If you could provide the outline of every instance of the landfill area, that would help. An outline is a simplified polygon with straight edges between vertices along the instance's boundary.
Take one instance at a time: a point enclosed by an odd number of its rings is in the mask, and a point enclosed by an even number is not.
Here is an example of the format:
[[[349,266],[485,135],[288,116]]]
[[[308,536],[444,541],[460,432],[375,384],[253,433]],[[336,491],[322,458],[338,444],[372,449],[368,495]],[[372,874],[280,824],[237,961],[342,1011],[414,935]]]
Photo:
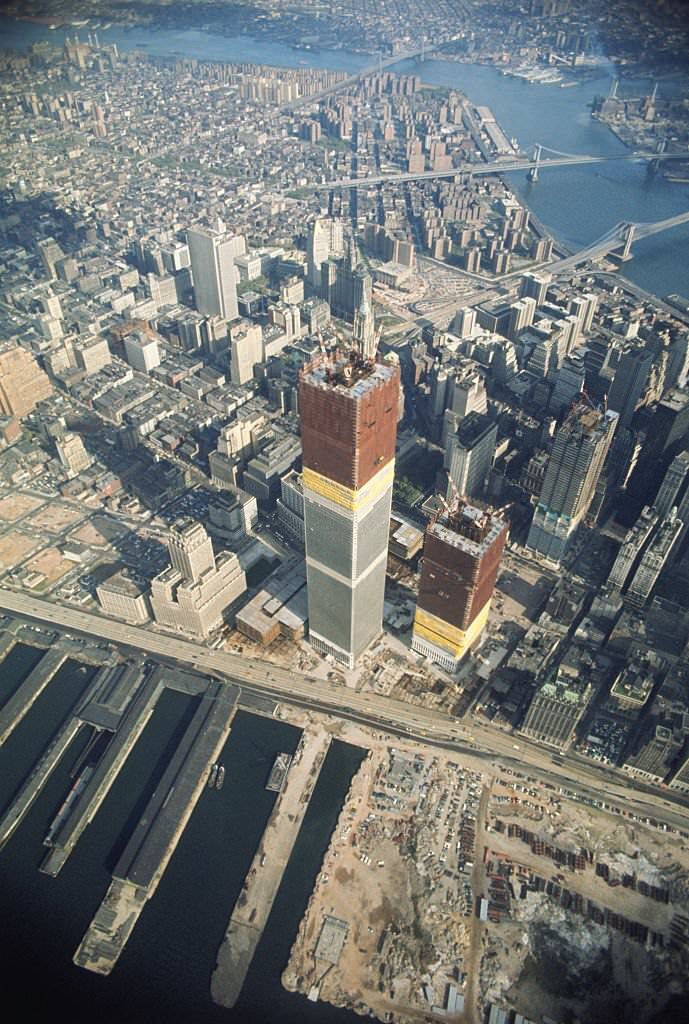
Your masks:
[[[556,789],[533,778],[500,769],[494,778],[487,810],[487,841],[480,852],[482,874],[478,913],[484,920],[481,941],[480,989],[483,1010],[491,1004],[520,1011],[526,1019],[579,1020],[600,1024],[615,1020],[650,1021],[672,997],[689,991],[689,948],[687,937],[689,906],[689,849],[687,838],[645,826],[625,816],[613,815],[568,800]]]
[[[673,995],[689,991],[689,840],[619,814],[610,814],[569,798],[563,790],[494,763],[481,768],[415,745],[396,746],[377,738],[352,783],[282,978],[285,988],[397,1024],[422,1021],[484,1022],[492,1006],[522,1014],[524,1020],[583,1021],[592,1024],[621,1020],[649,1021]]]
[[[370,751],[354,779],[282,979],[287,988],[388,1021],[446,1018],[448,1005],[459,1013],[471,988],[467,978],[476,977],[478,965],[471,957],[477,923],[474,912],[474,849],[483,791],[483,776],[460,766],[456,760],[417,749],[379,745]],[[324,923],[336,920],[346,935],[336,960],[319,957]]]

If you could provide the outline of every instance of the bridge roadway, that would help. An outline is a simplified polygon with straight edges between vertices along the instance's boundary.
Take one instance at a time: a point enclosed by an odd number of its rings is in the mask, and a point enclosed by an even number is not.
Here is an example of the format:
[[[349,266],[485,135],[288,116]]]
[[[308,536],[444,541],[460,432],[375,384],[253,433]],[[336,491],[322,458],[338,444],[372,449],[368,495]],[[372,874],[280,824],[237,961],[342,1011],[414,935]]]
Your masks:
[[[590,260],[594,260],[614,251],[625,244],[628,228],[633,228],[632,243],[680,225],[689,222],[689,211],[660,221],[644,223],[620,222],[589,246],[572,255],[560,260],[555,261],[547,265],[547,269],[554,274],[560,274]]]
[[[485,163],[466,163],[447,171],[433,171],[392,173],[355,178],[341,179],[303,186],[302,188],[317,191],[366,187],[386,183],[392,184],[405,182],[451,178],[465,174],[480,176],[525,171],[538,166],[539,172],[558,167],[600,163],[615,161],[668,160],[678,158],[678,154],[660,154],[641,152],[629,152],[615,155],[600,155],[576,154],[549,159],[504,161],[496,160]]]
[[[495,758],[519,771],[535,770],[546,782],[576,791],[580,797],[606,801],[644,817],[652,817],[680,830],[689,830],[689,800],[684,795],[626,779],[617,772],[569,755],[565,765],[541,744],[474,722],[466,727],[446,714],[381,695],[359,692],[260,660],[207,649],[193,642],[52,603],[45,599],[0,588],[0,610],[68,631],[102,639],[163,661],[172,661],[238,684],[245,690],[283,702],[359,723],[368,727],[477,758],[491,760]]]
[[[367,66],[355,73],[314,94],[300,97],[285,106],[286,110],[293,111],[303,106],[315,103],[332,94],[348,88],[365,78],[404,61],[435,52],[459,38],[458,34],[448,39],[429,43],[425,41],[420,45],[411,50],[381,59]]]

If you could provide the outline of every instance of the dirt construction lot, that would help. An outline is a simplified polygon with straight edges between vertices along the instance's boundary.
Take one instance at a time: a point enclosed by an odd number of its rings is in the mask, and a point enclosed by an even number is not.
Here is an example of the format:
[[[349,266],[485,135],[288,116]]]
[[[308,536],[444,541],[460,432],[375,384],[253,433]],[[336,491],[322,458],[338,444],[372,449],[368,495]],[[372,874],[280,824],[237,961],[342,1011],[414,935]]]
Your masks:
[[[33,527],[55,534],[59,534],[69,527],[83,518],[84,514],[82,510],[61,502],[55,501],[46,506],[28,520]]]
[[[13,530],[0,537],[0,564],[5,568],[12,568],[20,564],[24,557],[38,545],[36,540],[16,530]]]
[[[74,563],[64,559],[58,550],[54,548],[49,548],[39,553],[35,558],[28,562],[26,567],[29,571],[41,573],[46,576],[46,582],[43,587],[50,586],[65,575],[74,568]]]
[[[21,494],[11,494],[0,498],[0,520],[7,522],[15,522],[28,513],[40,507],[42,503],[41,499],[29,495]]]
[[[71,535],[71,539],[76,540],[87,545],[97,547],[104,547],[111,543],[115,538],[127,530],[119,523],[103,516],[94,516],[91,520],[83,525]]]

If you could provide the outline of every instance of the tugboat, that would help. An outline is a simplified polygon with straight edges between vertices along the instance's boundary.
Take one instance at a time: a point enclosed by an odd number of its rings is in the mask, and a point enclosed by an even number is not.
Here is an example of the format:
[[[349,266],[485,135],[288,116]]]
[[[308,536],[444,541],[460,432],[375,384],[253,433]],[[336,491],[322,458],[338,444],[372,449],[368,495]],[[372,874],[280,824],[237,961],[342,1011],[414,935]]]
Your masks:
[[[215,783],[215,788],[219,791],[222,787],[224,782],[225,774],[225,770],[224,766],[220,765],[218,769],[217,776]]]
[[[212,765],[208,779],[208,787],[212,788],[216,787],[217,779],[219,771],[219,765],[216,763]]]

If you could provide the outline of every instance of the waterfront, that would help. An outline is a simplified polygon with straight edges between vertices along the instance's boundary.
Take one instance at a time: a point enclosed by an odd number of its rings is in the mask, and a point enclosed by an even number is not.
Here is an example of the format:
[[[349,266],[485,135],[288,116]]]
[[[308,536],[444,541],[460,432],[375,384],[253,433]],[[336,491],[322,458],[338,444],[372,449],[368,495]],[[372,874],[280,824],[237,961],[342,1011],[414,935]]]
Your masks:
[[[626,149],[607,127],[591,117],[590,104],[596,94],[608,92],[611,82],[610,71],[601,68],[600,77],[569,88],[533,85],[522,79],[505,76],[495,67],[436,60],[399,62],[394,71],[419,74],[426,84],[463,90],[476,104],[490,106],[507,135],[527,149],[538,141],[564,153],[617,154]],[[589,244],[620,220],[643,222],[660,220],[685,211],[689,205],[689,187],[647,174],[646,163],[612,162],[608,164],[561,168],[543,174],[537,185],[530,185],[523,174],[511,175],[511,185],[557,238],[576,249]],[[110,29],[98,32],[101,42],[116,43],[123,51],[142,46],[148,54],[221,61],[245,61],[291,67],[305,66],[353,72],[372,62],[370,57],[341,50],[315,52],[296,50],[284,44],[253,40],[246,36],[220,37],[198,30]],[[623,271],[630,280],[658,295],[689,292],[689,224],[636,243],[633,258]],[[24,47],[44,39],[59,44],[76,29],[50,31],[46,26],[0,18],[6,46]],[[625,81],[622,91],[626,95],[650,89],[650,83]],[[662,83],[660,89],[676,90],[677,82]],[[85,39],[88,29],[80,29],[80,37]]]
[[[75,1022],[95,1017],[104,1023],[164,1018],[173,1024],[237,1021],[321,1021],[353,1020],[349,1014],[309,1004],[281,988],[280,976],[350,779],[363,753],[357,748],[335,743],[325,765],[247,982],[247,993],[235,1012],[221,1009],[210,1002],[209,980],[229,913],[239,892],[276,797],[264,787],[277,751],[294,752],[301,731],[287,723],[239,712],[221,757],[227,773],[222,791],[205,789],[156,893],[147,906],[113,974],[105,979],[76,968],[70,960],[107,888],[113,866],[162,775],[197,704],[197,699],[167,690],[160,699],[152,717],[100,809],[56,879],[39,873],[38,866],[45,853],[41,839],[70,784],[70,771],[89,737],[86,728],[77,735],[14,836],[0,853],[5,921],[14,939],[7,971],[9,1003],[22,1007],[22,1019],[39,1019],[58,1006]],[[91,678],[94,671],[68,661],[0,751],[2,804],[6,803]],[[16,646],[13,662],[17,675],[26,675],[35,656],[34,649]],[[2,672],[5,684],[16,684],[6,662]]]

